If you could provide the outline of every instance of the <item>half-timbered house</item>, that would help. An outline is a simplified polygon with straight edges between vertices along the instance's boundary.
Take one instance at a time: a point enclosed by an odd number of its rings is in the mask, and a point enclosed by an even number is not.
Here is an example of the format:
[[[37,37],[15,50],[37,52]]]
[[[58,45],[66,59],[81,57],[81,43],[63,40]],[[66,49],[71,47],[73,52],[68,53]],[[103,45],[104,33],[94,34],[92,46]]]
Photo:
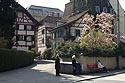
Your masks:
[[[15,35],[13,39],[14,43],[12,48],[14,48],[18,50],[30,50],[34,48],[36,44],[36,39],[35,35],[37,30],[37,28],[36,28],[39,23],[31,16],[25,8],[20,5],[19,6],[16,10],[17,14],[17,18],[15,24]]]
[[[81,35],[81,31],[84,25],[83,18],[84,18],[89,15],[91,15],[91,11],[89,10],[87,10],[83,12],[76,15],[73,15],[69,17],[64,19],[62,24],[60,23],[61,24],[57,26],[59,27],[54,28],[51,32],[52,32],[52,47],[54,48],[58,46],[60,44],[68,40],[77,41],[78,39]]]
[[[38,42],[37,40],[38,44],[37,45],[38,49],[38,53],[40,51],[42,54],[47,48],[51,48],[51,44],[52,46],[51,42],[52,34],[51,36],[51,31],[55,26],[56,28],[57,22],[57,21],[61,19],[60,17],[49,16],[45,16],[42,20],[41,18],[40,25],[38,28],[38,34],[37,38]]]
[[[87,10],[85,11],[75,15],[74,14],[70,16],[64,20],[66,22],[62,24],[61,24],[57,27],[52,30],[52,47],[54,48],[58,46],[60,44],[68,40],[73,40],[71,41],[79,42],[79,38],[81,37],[82,33],[81,33],[83,28],[85,25],[84,18],[91,16],[91,12],[92,14],[91,10]],[[116,34],[114,32],[114,29],[112,30],[112,34]],[[114,28],[115,28],[116,25],[113,25]]]

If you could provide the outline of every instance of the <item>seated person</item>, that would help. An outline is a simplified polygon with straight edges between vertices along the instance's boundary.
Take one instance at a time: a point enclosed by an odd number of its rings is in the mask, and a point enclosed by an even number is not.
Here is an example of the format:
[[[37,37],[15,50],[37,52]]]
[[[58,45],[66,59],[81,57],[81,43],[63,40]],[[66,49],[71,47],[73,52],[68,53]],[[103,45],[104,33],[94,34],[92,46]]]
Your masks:
[[[108,69],[102,64],[100,60],[97,60],[97,67],[103,70],[103,71],[110,72],[106,70]]]

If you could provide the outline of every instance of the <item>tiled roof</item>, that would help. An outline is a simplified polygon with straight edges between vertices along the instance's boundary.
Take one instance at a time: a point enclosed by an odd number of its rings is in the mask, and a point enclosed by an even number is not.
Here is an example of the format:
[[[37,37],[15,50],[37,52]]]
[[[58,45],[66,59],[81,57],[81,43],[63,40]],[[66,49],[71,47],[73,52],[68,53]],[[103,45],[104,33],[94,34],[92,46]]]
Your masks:
[[[69,24],[79,19],[84,15],[87,13],[88,13],[92,12],[88,9],[88,10],[82,12],[78,14],[71,16],[67,18],[65,18],[65,23],[53,29],[54,30],[60,28]]]
[[[56,24],[58,20],[62,19],[59,17],[47,16],[46,16],[42,18],[40,22],[40,24],[44,22]]]

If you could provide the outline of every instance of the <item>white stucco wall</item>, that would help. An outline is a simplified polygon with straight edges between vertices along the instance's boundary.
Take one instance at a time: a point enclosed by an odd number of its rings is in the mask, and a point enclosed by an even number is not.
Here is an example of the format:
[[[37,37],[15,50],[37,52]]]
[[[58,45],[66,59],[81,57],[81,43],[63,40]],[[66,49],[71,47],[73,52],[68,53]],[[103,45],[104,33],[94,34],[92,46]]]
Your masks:
[[[120,32],[121,36],[124,35],[125,35],[125,19],[124,15],[125,13],[120,4],[119,6],[119,14],[120,26]],[[117,0],[109,0],[112,6],[116,13],[117,15]]]

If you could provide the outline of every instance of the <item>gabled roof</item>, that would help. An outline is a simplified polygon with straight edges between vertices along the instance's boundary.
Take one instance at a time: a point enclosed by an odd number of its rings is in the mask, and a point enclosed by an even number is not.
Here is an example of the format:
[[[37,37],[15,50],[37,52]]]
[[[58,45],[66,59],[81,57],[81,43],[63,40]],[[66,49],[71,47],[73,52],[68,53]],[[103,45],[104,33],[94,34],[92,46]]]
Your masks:
[[[74,22],[79,19],[83,16],[88,13],[90,14],[91,12],[89,9],[87,10],[82,12],[78,14],[71,16],[67,18],[65,18],[65,20],[68,20],[66,21],[65,22],[65,23],[59,26],[58,26],[55,28],[53,30],[66,26]],[[64,20],[64,19],[63,19],[63,20]]]
[[[65,25],[66,25],[75,21],[79,19],[87,13],[90,13],[90,10],[85,10],[87,11],[84,11],[81,13],[75,15],[68,18],[67,17],[67,21]]]
[[[56,17],[50,16],[46,16],[42,18],[40,22],[41,25],[43,22],[56,24],[59,19],[60,21],[61,17]]]
[[[39,26],[39,22],[35,19],[34,19],[30,13],[22,6],[19,4],[18,8],[15,10],[18,11],[23,12],[32,20],[35,25]]]

